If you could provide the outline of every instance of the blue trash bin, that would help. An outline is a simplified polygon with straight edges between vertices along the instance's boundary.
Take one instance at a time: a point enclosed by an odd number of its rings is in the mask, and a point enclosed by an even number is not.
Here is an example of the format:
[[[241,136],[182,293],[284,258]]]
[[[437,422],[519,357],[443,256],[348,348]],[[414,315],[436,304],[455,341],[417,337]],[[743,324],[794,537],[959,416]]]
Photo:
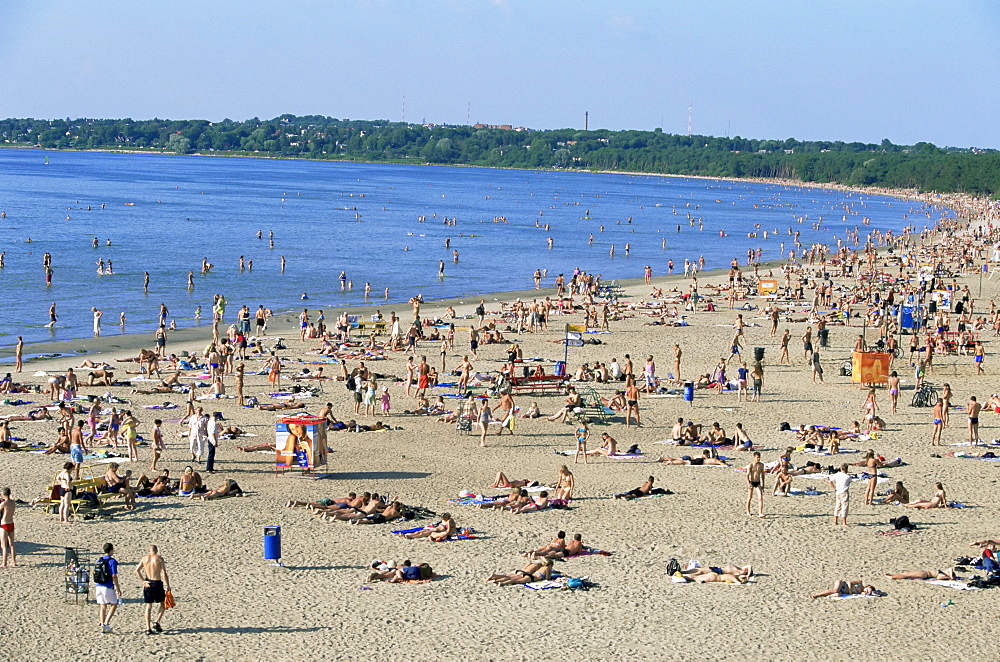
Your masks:
[[[684,383],[684,387],[683,396],[684,400],[689,402],[693,402],[695,389],[694,382],[689,381]]]
[[[278,561],[281,557],[281,526],[264,526],[264,558],[267,560]]]
[[[556,377],[566,377],[566,363],[563,361],[556,361],[554,373]]]

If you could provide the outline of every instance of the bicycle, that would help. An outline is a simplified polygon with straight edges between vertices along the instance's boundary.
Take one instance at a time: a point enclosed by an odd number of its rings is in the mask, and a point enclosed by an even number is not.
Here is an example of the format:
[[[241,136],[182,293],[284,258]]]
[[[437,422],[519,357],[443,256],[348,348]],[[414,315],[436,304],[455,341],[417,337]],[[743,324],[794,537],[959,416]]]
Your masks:
[[[937,403],[938,397],[938,390],[931,384],[924,382],[915,392],[911,402],[911,406],[916,407],[932,407]]]

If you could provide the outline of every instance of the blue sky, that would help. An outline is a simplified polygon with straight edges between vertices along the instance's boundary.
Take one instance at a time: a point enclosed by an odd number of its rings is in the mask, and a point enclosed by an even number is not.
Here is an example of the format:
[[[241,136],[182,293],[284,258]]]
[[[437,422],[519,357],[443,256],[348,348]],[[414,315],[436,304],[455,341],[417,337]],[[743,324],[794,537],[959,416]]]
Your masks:
[[[994,0],[741,1],[463,0],[163,0],[4,0],[0,6],[0,117],[268,118],[287,113],[399,121],[405,94],[405,117],[410,122],[466,123],[471,103],[471,121],[543,128],[582,126],[584,111],[590,111],[590,128],[687,130],[688,104],[692,102],[695,133],[752,137],[878,141],[1000,148],[1000,85],[1000,4]]]

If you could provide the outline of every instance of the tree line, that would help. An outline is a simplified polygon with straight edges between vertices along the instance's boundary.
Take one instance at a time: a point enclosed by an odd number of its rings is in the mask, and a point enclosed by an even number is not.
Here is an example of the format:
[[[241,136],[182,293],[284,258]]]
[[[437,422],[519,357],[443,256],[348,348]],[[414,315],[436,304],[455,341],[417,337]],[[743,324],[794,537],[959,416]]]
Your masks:
[[[833,141],[772,140],[667,134],[661,131],[626,131],[562,129],[540,131],[411,124],[376,120],[342,120],[328,117],[283,115],[269,120],[252,119],[244,121],[93,119],[0,119],[0,137],[3,146],[33,146],[51,149],[103,149],[237,155],[401,163],[461,164],[490,167],[582,169],[743,178],[780,178],[811,182],[957,192],[1000,197],[1000,153],[990,150],[943,148],[924,142],[910,146],[896,145],[885,139],[880,144]]]

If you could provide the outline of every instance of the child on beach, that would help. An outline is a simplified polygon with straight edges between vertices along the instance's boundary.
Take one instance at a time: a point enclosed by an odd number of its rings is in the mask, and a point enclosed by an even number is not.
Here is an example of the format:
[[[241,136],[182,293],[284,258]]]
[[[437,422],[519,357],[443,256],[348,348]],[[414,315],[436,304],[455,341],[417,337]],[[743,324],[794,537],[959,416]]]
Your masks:
[[[383,387],[381,395],[381,405],[382,411],[385,416],[389,416],[391,407],[391,398],[388,387]]]
[[[163,433],[161,428],[162,424],[162,420],[156,418],[151,435],[152,439],[151,441],[152,459],[150,469],[151,473],[157,471],[157,462],[160,456],[161,452],[165,449]]]

